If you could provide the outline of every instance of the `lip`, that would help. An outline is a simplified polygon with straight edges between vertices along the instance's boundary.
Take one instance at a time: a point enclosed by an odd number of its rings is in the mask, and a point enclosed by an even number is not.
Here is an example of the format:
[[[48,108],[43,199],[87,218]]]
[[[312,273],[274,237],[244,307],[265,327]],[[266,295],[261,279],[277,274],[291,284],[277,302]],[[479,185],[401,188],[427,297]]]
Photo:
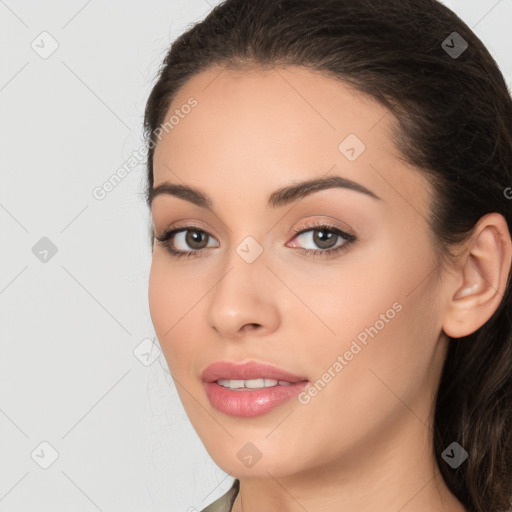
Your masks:
[[[241,364],[237,364],[226,361],[219,361],[208,366],[202,373],[203,384],[208,398],[212,407],[225,414],[236,417],[253,417],[262,415],[297,396],[309,385],[309,381],[303,377],[298,376],[277,367],[252,361]],[[262,378],[286,381],[293,384],[287,385],[279,385],[258,389],[231,390],[217,383],[217,379],[244,380],[255,379]]]
[[[307,377],[298,376],[284,370],[275,366],[259,363],[255,361],[249,361],[241,364],[237,364],[229,361],[219,361],[211,364],[204,369],[201,375],[203,381],[209,383],[217,381],[218,379],[245,380],[261,378],[280,380],[296,383],[307,380]]]

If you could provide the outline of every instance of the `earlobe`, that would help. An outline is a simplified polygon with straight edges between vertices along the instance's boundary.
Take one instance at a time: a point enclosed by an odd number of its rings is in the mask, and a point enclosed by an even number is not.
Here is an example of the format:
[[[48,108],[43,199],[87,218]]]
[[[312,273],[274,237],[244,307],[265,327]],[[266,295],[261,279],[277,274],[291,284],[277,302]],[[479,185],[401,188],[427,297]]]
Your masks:
[[[474,233],[469,242],[465,244],[467,247],[458,264],[455,292],[451,291],[452,296],[449,300],[443,321],[443,331],[452,338],[458,338],[472,334],[488,321],[496,310],[503,299],[510,275],[512,252],[510,236],[505,219],[500,214],[490,213],[481,218],[474,229]]]

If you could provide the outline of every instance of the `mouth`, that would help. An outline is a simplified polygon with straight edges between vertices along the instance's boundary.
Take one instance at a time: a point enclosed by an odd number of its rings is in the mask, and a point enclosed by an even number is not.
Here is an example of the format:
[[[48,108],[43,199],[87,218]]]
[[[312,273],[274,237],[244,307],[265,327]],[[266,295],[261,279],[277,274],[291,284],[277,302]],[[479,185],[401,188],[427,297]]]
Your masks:
[[[208,366],[202,373],[203,382],[207,396],[212,406],[219,411],[230,416],[239,417],[253,417],[262,415],[292,399],[302,392],[309,384],[309,380],[274,366],[258,363],[253,361],[242,364],[237,364],[226,361],[220,361]]]

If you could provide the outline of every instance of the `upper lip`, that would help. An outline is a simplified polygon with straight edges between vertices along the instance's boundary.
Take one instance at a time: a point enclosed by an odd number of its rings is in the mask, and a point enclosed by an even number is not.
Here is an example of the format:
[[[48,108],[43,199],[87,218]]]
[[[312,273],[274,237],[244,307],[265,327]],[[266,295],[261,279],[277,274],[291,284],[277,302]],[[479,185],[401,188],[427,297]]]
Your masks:
[[[304,377],[298,376],[272,365],[264,364],[253,361],[246,362],[241,364],[228,361],[217,361],[207,366],[203,371],[201,375],[204,382],[213,382],[219,379],[236,380],[247,380],[260,378],[280,380],[290,382],[298,382],[308,380]]]

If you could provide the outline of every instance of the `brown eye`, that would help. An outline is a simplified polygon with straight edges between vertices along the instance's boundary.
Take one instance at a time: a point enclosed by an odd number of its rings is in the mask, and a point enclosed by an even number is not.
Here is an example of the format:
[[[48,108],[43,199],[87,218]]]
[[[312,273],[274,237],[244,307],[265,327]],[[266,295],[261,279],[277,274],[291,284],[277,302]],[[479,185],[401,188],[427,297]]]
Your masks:
[[[322,224],[315,225],[307,225],[295,231],[297,234],[294,239],[299,241],[305,254],[310,254],[312,250],[314,254],[328,255],[343,250],[356,240],[356,237],[343,231],[336,227]],[[312,247],[302,247],[308,243],[312,244]],[[292,246],[297,247],[296,242]]]
[[[191,249],[195,250],[199,250],[205,247],[202,246],[203,242],[208,240],[209,235],[204,232],[196,230],[186,230],[185,242]]]
[[[201,254],[211,240],[216,240],[203,230],[193,226],[186,228],[179,228],[171,229],[163,233],[161,236],[155,237],[158,242],[172,255],[178,257],[185,255],[191,256]]]
[[[320,248],[324,249],[328,249],[332,248],[335,244],[339,236],[327,230],[314,230],[313,241]]]

